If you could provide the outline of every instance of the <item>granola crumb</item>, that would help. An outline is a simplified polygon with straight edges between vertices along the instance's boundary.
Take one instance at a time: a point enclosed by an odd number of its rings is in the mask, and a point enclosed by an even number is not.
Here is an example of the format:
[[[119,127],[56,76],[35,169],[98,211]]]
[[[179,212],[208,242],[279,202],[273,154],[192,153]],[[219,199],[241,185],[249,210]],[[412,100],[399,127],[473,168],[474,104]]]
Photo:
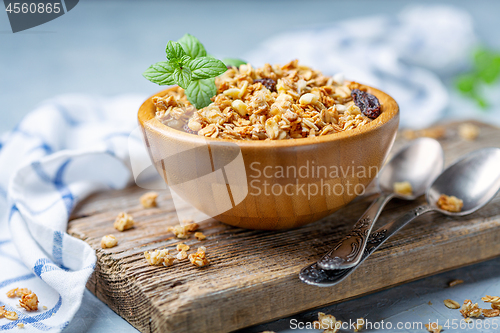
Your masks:
[[[21,297],[28,294],[32,293],[31,290],[30,290],[26,288],[15,288],[10,290],[6,293],[7,297],[12,298],[16,297]]]
[[[365,322],[364,318],[358,318],[356,321],[356,326],[355,324],[354,332],[360,332],[364,326]]]
[[[460,304],[457,302],[453,300],[449,299],[445,299],[443,302],[446,307],[452,309],[458,309],[460,308]]]
[[[337,320],[336,319],[333,315],[326,315],[325,313],[319,312],[318,313],[318,321],[314,321],[313,324],[314,329],[321,329],[325,330],[324,332],[330,333],[334,333],[338,332],[341,327],[342,322]]]
[[[495,304],[493,303],[497,304],[496,303],[500,304],[500,297],[496,296],[493,296],[487,295],[481,298],[484,302]]]
[[[206,249],[205,247],[201,247],[199,248],[198,248],[197,252],[193,254],[190,254],[188,257],[191,263],[196,266],[201,267],[208,265],[209,263],[208,259],[206,257]]]
[[[415,130],[407,129],[402,132],[403,137],[407,140],[413,140],[417,138],[423,137],[427,137],[437,139],[443,138],[446,134],[446,129],[442,126],[434,126],[436,127],[426,128],[428,129]]]
[[[431,300],[430,302],[429,300],[428,305],[430,305],[431,307],[432,303]]]
[[[454,196],[450,196],[443,194],[441,194],[437,202],[437,206],[441,209],[451,212],[459,212],[462,210],[463,206],[463,200],[460,199]]]
[[[484,316],[485,317],[496,317],[500,316],[500,310],[496,309],[481,309],[482,313]]]
[[[195,232],[194,236],[199,240],[202,241],[200,240],[205,240],[206,238],[206,236],[201,232]]]
[[[168,260],[170,263],[170,257],[174,257],[173,256],[169,254],[169,250],[167,249],[161,249],[163,250],[145,251],[144,253],[146,260],[149,264],[150,265],[159,265],[163,264],[165,259],[168,255]]]
[[[199,228],[198,224],[193,222],[189,222],[183,221],[183,225],[177,225],[173,227],[168,227],[167,231],[173,232],[175,236],[180,239],[185,239],[189,238],[190,233],[193,232]]]
[[[443,328],[443,327],[436,322],[435,323],[431,323],[427,324],[424,325],[429,332],[436,333],[440,333]]]
[[[179,260],[183,260],[187,258],[188,256],[187,252],[183,250],[179,252],[176,256],[177,259]]]
[[[5,310],[4,315],[5,318],[13,321],[18,320],[18,314],[16,312],[12,311],[6,311]]]
[[[44,309],[42,310],[47,310],[48,309],[47,306],[44,305],[42,308]]]
[[[460,137],[466,140],[471,141],[475,140],[478,137],[479,133],[479,127],[470,123],[463,123],[465,124],[461,124],[458,128],[458,132]]]
[[[21,300],[19,300],[19,302],[20,306],[21,306],[28,311],[37,311],[38,309],[38,303],[39,303],[37,295],[35,293],[31,293],[29,294],[23,295]]]
[[[111,234],[109,235],[103,236],[101,240],[101,248],[105,249],[106,248],[111,248],[116,246],[118,242],[117,238],[113,235]]]
[[[448,286],[451,287],[453,287],[460,284],[464,283],[464,281],[460,279],[456,279],[454,280],[453,280],[449,282],[448,281]]]
[[[24,328],[24,324],[23,323],[19,323],[18,322],[17,327],[20,329]]]
[[[124,231],[129,229],[133,227],[134,223],[133,217],[127,213],[121,212],[116,218],[113,227],[119,231]]]
[[[6,311],[5,310],[5,306],[0,306],[0,319],[4,317]]]
[[[473,320],[472,319],[468,317],[463,320],[467,323],[469,323]]]
[[[156,200],[158,196],[158,193],[154,192],[147,192],[140,197],[140,201],[143,207],[145,208],[149,208],[156,207],[157,205]]]
[[[479,317],[482,313],[480,308],[478,308],[478,303],[472,303],[472,301],[468,299],[467,298],[464,302],[460,311],[464,318],[473,317]]]
[[[395,182],[393,185],[393,191],[397,194],[403,195],[406,196],[411,196],[413,193],[413,189],[411,183],[407,182],[409,181],[404,181],[402,182]]]
[[[191,248],[187,245],[182,243],[178,243],[180,244],[177,244],[177,250],[180,251],[187,251]]]

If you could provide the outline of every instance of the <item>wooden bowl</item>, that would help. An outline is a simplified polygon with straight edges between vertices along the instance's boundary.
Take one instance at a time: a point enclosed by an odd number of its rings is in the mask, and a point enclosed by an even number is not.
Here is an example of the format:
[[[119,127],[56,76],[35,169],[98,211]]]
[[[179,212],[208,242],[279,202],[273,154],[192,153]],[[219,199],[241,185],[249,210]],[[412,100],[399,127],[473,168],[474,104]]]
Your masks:
[[[157,170],[171,188],[185,200],[203,212],[225,223],[242,228],[271,230],[296,227],[315,221],[332,213],[352,201],[376,176],[388,154],[396,136],[399,120],[399,108],[394,99],[380,90],[368,87],[368,91],[380,100],[382,111],[380,116],[368,124],[355,129],[334,134],[311,138],[282,140],[250,141],[207,138],[187,133],[168,127],[155,118],[155,108],[150,97],[140,107],[138,117],[150,156]],[[170,88],[152,96],[165,96]]]

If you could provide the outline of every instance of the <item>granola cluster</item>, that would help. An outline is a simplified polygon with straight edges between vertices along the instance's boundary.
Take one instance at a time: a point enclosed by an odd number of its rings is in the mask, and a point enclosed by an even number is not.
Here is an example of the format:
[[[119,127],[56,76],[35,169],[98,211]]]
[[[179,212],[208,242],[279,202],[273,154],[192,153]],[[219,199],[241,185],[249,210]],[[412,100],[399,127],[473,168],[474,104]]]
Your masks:
[[[437,202],[437,206],[441,209],[451,212],[459,212],[462,210],[463,206],[463,200],[460,199],[454,196],[450,196],[443,194],[441,194]]]
[[[182,261],[188,258],[192,264],[196,266],[201,267],[208,265],[210,263],[206,257],[206,248],[202,246],[198,249],[196,253],[187,255],[187,251],[191,248],[189,246],[182,243],[177,245],[177,249],[178,253],[175,255],[171,253],[169,249],[165,249],[150,251],[145,251],[144,254],[147,262],[151,265],[155,265],[172,266],[176,260]]]
[[[105,249],[106,248],[111,248],[117,245],[118,244],[118,240],[117,239],[114,235],[110,234],[111,235],[106,235],[102,237],[101,242],[101,248]]]
[[[177,238],[181,239],[185,239],[189,238],[190,234],[198,229],[199,225],[196,223],[188,221],[183,221],[183,222],[182,226],[181,224],[173,227],[168,227],[168,231],[172,232]],[[200,233],[197,233],[194,235],[198,238],[199,237],[195,235]]]
[[[405,182],[395,182],[393,185],[393,191],[399,195],[410,196],[413,194],[413,189],[411,183],[407,181],[403,181]]]
[[[37,295],[30,290],[26,288],[15,288],[10,290],[6,293],[7,297],[12,298],[17,297],[21,298],[19,301],[19,306],[23,308],[28,311],[38,311],[38,303],[39,303]],[[5,310],[5,306],[0,306],[0,318],[6,317],[4,318],[11,320],[18,320],[18,314],[13,311],[9,311]]]
[[[342,322],[338,320],[332,315],[328,315],[322,312],[318,312],[318,321],[314,321],[313,324],[315,329],[324,329],[323,333],[335,333],[339,331],[341,327]]]
[[[127,230],[133,227],[134,223],[133,217],[126,213],[122,212],[116,217],[113,227],[119,231],[122,231]]]
[[[168,126],[207,137],[243,140],[270,140],[293,139],[326,135],[357,128],[369,123],[372,119],[365,115],[355,103],[351,94],[353,89],[366,90],[364,87],[354,82],[349,82],[338,76],[326,77],[320,72],[299,64],[296,59],[283,66],[267,64],[259,68],[254,68],[249,64],[230,68],[222,75],[216,78],[217,93],[208,107],[197,110],[189,103],[182,88],[174,88],[164,97],[154,96],[152,100],[156,108],[156,117]]]

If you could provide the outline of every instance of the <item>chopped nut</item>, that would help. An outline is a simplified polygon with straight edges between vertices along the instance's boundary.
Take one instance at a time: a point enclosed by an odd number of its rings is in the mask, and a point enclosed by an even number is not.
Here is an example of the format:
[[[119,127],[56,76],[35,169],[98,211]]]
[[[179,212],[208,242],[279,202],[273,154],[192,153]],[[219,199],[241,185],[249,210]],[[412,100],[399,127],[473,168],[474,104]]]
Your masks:
[[[458,132],[459,134],[463,139],[471,141],[476,139],[479,134],[479,128],[476,126],[470,123],[463,123],[465,124],[461,124],[458,128]]]
[[[303,95],[302,95],[299,100],[300,105],[304,105],[315,104],[319,101],[318,96],[312,93],[307,93]]]
[[[449,299],[446,299],[443,301],[445,306],[451,309],[458,309],[460,308],[460,304],[457,302],[453,300]]]
[[[360,332],[364,326],[365,322],[364,318],[359,318],[356,320],[355,329],[354,327],[354,332]]]
[[[248,107],[244,102],[239,99],[235,100],[234,100],[231,105],[233,109],[239,113],[242,117],[246,116],[248,111]]]
[[[177,250],[180,251],[187,251],[191,248],[187,245],[182,243],[178,243],[180,244],[177,244]]]
[[[463,201],[460,199],[454,196],[450,196],[443,194],[441,194],[437,202],[437,206],[441,209],[452,212],[460,212],[462,209],[463,205]]]
[[[413,189],[411,183],[408,182],[408,181],[405,181],[401,182],[395,182],[393,185],[393,189],[395,193],[406,196],[411,196],[413,193]]]
[[[140,197],[140,201],[143,207],[145,208],[149,208],[156,207],[157,205],[156,200],[158,196],[158,193],[154,192],[147,192]]]
[[[453,287],[459,284],[465,283],[464,282],[464,281],[459,279],[455,279],[455,280],[450,281],[448,284],[449,287]]]
[[[318,315],[318,321],[314,321],[313,324],[314,329],[321,329],[326,330],[323,332],[330,333],[334,333],[338,332],[341,327],[342,322],[341,321],[337,321],[335,317],[332,315],[326,315],[325,313],[319,312]]]
[[[183,260],[187,258],[188,256],[186,251],[183,250],[179,252],[176,257],[179,260]]]
[[[24,328],[24,324],[22,323],[18,323],[17,325],[18,327],[18,328],[22,329],[20,328]]]
[[[192,254],[189,255],[189,259],[192,264],[196,266],[201,267],[208,265],[209,263],[208,259],[206,257],[206,248],[204,247],[199,247],[196,253]]]
[[[482,309],[482,314],[486,317],[495,317],[500,316],[500,310],[496,309]]]
[[[163,250],[145,251],[144,254],[147,261],[150,265],[161,265],[164,261],[165,257],[169,255],[169,250],[167,249],[161,249]]]
[[[123,231],[132,228],[134,224],[134,221],[132,216],[126,213],[122,212],[117,217],[114,223],[114,228],[118,230],[119,231]]]
[[[481,310],[482,309],[478,308],[478,304],[476,303],[473,304],[472,301],[467,299],[468,300],[465,300],[460,311],[464,318],[471,317],[479,317],[481,314]]]
[[[202,240],[206,239],[206,236],[201,232],[195,232],[194,236],[199,240],[201,241]]]
[[[105,249],[106,248],[111,248],[117,245],[118,241],[116,237],[113,235],[105,235],[107,236],[103,236],[101,240],[101,248]]]
[[[16,312],[12,311],[5,311],[4,313],[4,317],[7,319],[11,320],[15,321],[13,320],[18,320],[18,314]]]
[[[443,328],[443,327],[436,322],[436,323],[425,324],[426,329],[430,332],[435,333],[440,333]]]
[[[29,294],[23,295],[21,301],[20,299],[19,303],[22,307],[28,311],[37,311],[38,309],[38,303],[39,303],[37,295],[35,293],[31,293]]]

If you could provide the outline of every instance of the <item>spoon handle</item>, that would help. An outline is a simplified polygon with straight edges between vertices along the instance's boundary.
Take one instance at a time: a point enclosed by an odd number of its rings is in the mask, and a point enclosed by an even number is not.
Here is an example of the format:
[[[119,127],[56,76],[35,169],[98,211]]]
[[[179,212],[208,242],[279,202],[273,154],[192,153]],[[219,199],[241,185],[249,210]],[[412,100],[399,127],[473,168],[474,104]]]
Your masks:
[[[301,270],[299,277],[302,281],[308,284],[324,287],[332,286],[338,284],[348,276],[389,238],[406,225],[422,214],[435,210],[435,209],[427,205],[422,205],[401,216],[395,220],[391,221],[375,231],[369,236],[367,246],[364,251],[359,264],[353,267],[341,270],[324,270],[317,265],[317,263],[310,265]]]
[[[357,265],[360,261],[367,244],[368,238],[373,227],[381,212],[388,201],[393,198],[394,194],[392,193],[383,193],[376,199],[373,202],[356,223],[351,231],[344,237],[340,241],[337,245],[320,259],[317,263],[320,268],[327,270],[331,270],[346,269]]]

